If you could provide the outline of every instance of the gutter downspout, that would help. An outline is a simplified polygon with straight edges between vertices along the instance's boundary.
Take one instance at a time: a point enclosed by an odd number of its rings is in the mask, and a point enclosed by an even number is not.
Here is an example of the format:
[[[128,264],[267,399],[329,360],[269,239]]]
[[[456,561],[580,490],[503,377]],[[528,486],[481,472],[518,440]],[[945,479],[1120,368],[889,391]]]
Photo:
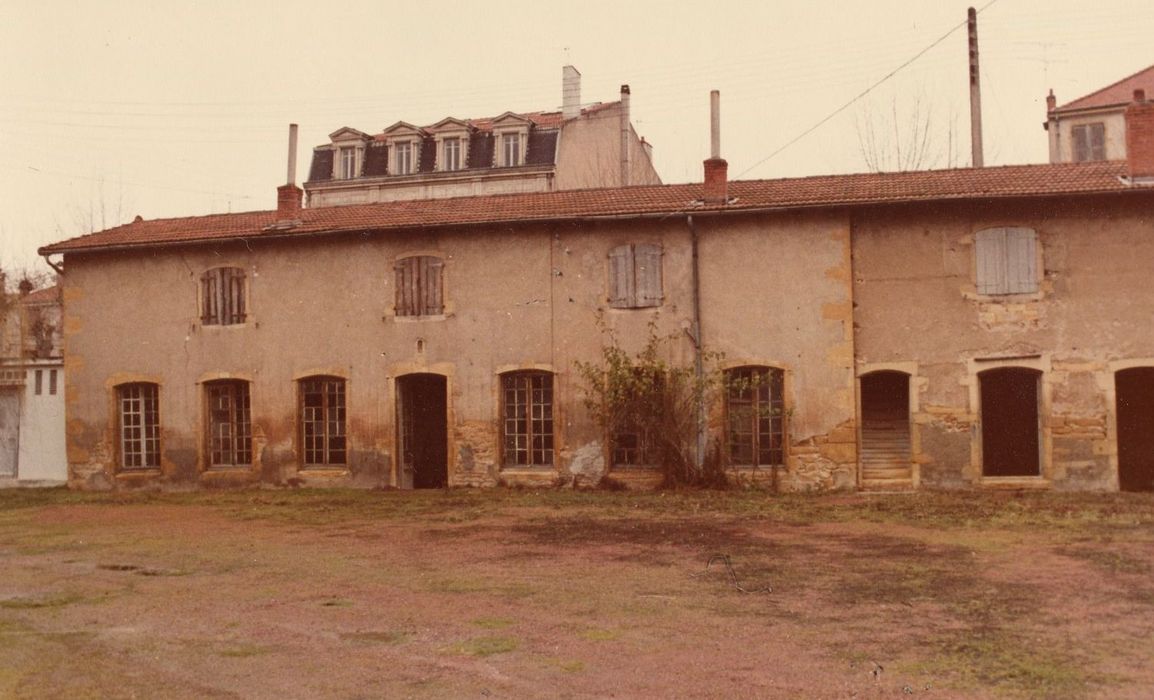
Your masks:
[[[49,258],[50,254],[46,254],[42,256],[46,264],[52,268],[56,273],[62,276],[64,273],[64,269],[57,264],[52,262]]]
[[[687,215],[687,224],[691,237],[691,275],[692,297],[692,317],[691,336],[694,346],[694,367],[696,383],[697,441],[695,457],[695,465],[699,470],[703,467],[706,444],[706,420],[703,387],[704,377],[700,290],[698,233],[695,227],[692,215]]]

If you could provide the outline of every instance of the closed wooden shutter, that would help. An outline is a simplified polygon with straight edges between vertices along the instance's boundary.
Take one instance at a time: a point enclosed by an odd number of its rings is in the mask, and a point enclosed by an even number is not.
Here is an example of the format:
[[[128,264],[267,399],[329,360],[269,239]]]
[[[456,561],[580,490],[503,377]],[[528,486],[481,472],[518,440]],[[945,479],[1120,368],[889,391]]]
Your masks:
[[[1097,161],[1106,159],[1105,144],[1105,131],[1103,123],[1095,123],[1088,126],[1089,134],[1090,159]]]
[[[663,298],[662,289],[662,246],[651,244],[636,244],[634,248],[634,269],[636,285],[636,293],[635,306],[642,307],[660,306]]]
[[[202,275],[202,307],[201,320],[204,325],[220,324],[219,306],[218,279],[215,270],[209,270]]]
[[[396,264],[395,269],[396,275],[395,312],[397,316],[409,316],[438,315],[443,313],[443,285],[442,281],[443,261],[435,256],[415,256],[399,260]]]
[[[1036,246],[1036,235],[1033,230],[1026,228],[1009,228],[1004,230],[1006,239],[1005,243],[1007,255],[1006,261],[1007,267],[1007,284],[1006,293],[1013,294],[1032,293],[1037,291],[1038,285]]]
[[[977,293],[991,295],[1007,293],[1006,268],[1005,264],[1006,256],[1006,242],[1005,229],[988,229],[977,233],[975,238],[977,269]]]
[[[1090,150],[1088,133],[1085,126],[1077,126],[1072,129],[1073,153],[1073,160],[1076,162],[1086,161],[1090,159]]]
[[[629,308],[633,306],[634,294],[633,263],[633,253],[631,245],[624,245],[613,249],[609,254],[609,305],[614,308]]]

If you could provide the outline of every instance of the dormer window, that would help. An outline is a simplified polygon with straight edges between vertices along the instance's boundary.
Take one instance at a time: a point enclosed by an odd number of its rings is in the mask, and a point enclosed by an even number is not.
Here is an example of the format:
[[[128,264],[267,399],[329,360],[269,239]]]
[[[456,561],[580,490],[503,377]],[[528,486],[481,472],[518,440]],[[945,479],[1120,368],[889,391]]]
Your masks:
[[[345,180],[357,178],[361,176],[363,166],[365,149],[370,137],[362,132],[348,127],[344,127],[330,135],[334,155],[332,161],[332,178]]]
[[[393,150],[393,174],[398,175],[406,175],[414,173],[413,142],[403,141],[394,143]]]
[[[359,150],[354,147],[343,147],[339,149],[338,179],[351,179],[357,177],[358,173],[357,152]]]
[[[462,149],[461,138],[456,137],[445,138],[442,142],[441,165],[440,170],[447,171],[453,171],[461,169],[462,165],[461,154]]]
[[[523,164],[523,151],[521,133],[505,133],[500,135],[500,147],[501,151],[500,164],[503,167],[509,167]]]

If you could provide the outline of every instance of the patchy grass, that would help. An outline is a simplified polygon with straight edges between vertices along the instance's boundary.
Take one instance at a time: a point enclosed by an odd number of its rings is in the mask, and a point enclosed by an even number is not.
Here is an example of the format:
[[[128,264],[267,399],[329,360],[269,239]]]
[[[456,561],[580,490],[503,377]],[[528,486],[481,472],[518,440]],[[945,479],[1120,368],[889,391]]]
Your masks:
[[[42,597],[30,598],[20,597],[5,599],[0,599],[0,609],[17,610],[29,610],[51,608],[57,608],[81,602],[85,599],[82,595],[74,593],[61,593]]]
[[[404,643],[412,637],[409,632],[398,630],[385,630],[383,631],[363,631],[344,633],[339,635],[342,640],[362,644],[375,644],[396,645]]]
[[[514,620],[510,618],[500,617],[494,618],[479,618],[471,620],[471,624],[482,629],[503,629],[511,626],[515,624]]]
[[[519,643],[517,638],[505,636],[483,636],[470,639],[457,644],[452,648],[458,653],[478,657],[486,657],[498,654],[510,653],[518,649]]]

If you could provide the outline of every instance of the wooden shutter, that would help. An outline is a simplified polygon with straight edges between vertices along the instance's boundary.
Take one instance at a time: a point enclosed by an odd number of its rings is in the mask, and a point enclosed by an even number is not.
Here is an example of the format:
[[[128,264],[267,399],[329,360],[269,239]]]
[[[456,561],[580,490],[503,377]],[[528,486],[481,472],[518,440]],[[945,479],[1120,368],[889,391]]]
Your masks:
[[[651,244],[635,244],[634,249],[634,269],[636,297],[634,306],[641,307],[660,306],[663,298],[662,289],[662,246]]]
[[[1087,129],[1089,133],[1089,159],[1097,161],[1106,159],[1105,144],[1105,129],[1103,123],[1095,123],[1088,125]]]
[[[1004,228],[982,230],[977,233],[975,239],[977,274],[977,290],[979,294],[997,295],[1007,293],[1008,284],[1006,278],[1006,233]]]
[[[421,256],[421,275],[420,285],[423,301],[421,311],[421,315],[438,315],[443,313],[442,288],[442,280],[443,262],[438,258],[431,256]]]
[[[1089,160],[1090,152],[1089,140],[1086,126],[1076,126],[1072,128],[1073,161],[1078,162]]]
[[[218,302],[219,298],[218,289],[218,278],[216,274],[216,270],[209,270],[204,273],[201,278],[202,286],[202,312],[201,317],[202,323],[208,325],[220,323],[219,309]]]
[[[1006,293],[1012,294],[1031,293],[1036,292],[1038,288],[1036,245],[1036,234],[1032,229],[1024,228],[1005,228],[1006,269]]]
[[[415,264],[415,258],[407,258],[397,261],[395,267],[396,274],[395,311],[397,316],[403,316],[416,315],[416,300],[415,287],[416,283]]]
[[[633,251],[629,244],[612,249],[609,254],[609,305],[613,308],[631,308],[634,304]]]

